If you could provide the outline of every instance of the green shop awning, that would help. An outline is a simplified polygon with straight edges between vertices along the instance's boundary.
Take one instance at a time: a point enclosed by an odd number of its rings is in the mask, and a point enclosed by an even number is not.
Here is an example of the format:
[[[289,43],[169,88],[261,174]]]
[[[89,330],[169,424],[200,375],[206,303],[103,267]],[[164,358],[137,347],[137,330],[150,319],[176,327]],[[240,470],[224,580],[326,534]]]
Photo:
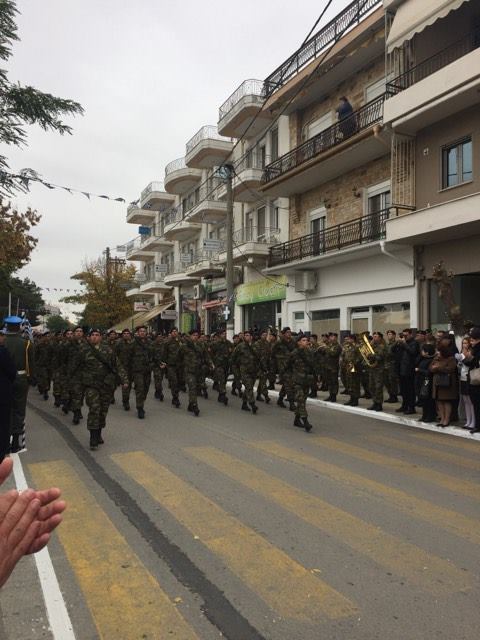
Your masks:
[[[235,290],[235,303],[238,305],[245,305],[269,301],[282,300],[286,298],[286,290],[288,281],[287,276],[278,276],[273,278],[264,278],[260,280],[244,284],[238,285]]]

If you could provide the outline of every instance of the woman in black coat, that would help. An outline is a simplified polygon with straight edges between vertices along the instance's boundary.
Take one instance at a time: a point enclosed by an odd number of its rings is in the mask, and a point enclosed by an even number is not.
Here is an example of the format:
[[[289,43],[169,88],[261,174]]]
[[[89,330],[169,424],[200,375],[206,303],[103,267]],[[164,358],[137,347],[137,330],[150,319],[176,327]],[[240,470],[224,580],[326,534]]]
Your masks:
[[[10,422],[12,402],[13,387],[13,383],[16,377],[16,368],[13,360],[3,343],[3,334],[0,334],[0,463],[9,451],[10,445]]]

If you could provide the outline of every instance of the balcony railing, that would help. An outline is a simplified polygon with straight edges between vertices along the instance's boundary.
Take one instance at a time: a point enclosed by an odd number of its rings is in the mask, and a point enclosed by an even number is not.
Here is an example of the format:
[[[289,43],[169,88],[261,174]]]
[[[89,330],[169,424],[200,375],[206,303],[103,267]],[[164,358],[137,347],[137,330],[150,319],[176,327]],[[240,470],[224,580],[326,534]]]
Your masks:
[[[262,97],[263,82],[261,80],[249,79],[243,82],[219,108],[219,121],[223,119],[244,96],[251,95]]]
[[[251,242],[266,244],[270,244],[278,242],[280,234],[280,230],[277,228],[263,227],[246,227],[233,232],[233,241],[234,247],[240,245]]]
[[[312,60],[322,53],[331,45],[337,41],[350,30],[360,23],[365,17],[382,4],[382,0],[355,0],[306,42],[279,67],[265,79],[262,93],[266,99],[285,84]]]
[[[167,176],[174,171],[186,168],[185,158],[183,157],[172,161],[166,165],[165,170],[165,176]]]
[[[174,207],[165,214],[164,221],[164,226],[166,226],[175,223],[179,223],[183,218],[182,209],[181,205]]]
[[[224,137],[219,134],[216,126],[212,125],[204,125],[186,144],[186,154],[188,155],[200,142],[204,140],[211,139],[218,140],[226,142],[230,142],[230,139]]]
[[[245,170],[246,169],[264,169],[270,158],[267,156],[263,155],[258,147],[254,147],[253,149],[249,151],[247,150],[243,156],[238,160],[234,164],[234,168],[237,173]]]
[[[336,251],[348,247],[381,240],[385,238],[386,230],[386,222],[389,217],[389,210],[387,209],[369,215],[316,232],[301,237],[281,244],[276,245],[270,248],[269,265],[271,267],[310,257],[319,256],[329,252]]]
[[[152,181],[141,193],[141,201],[143,201],[147,196],[148,195],[154,191],[163,191],[163,183],[159,181]]]
[[[396,78],[387,84],[387,98],[391,97],[406,89],[436,72],[474,50],[480,47],[480,30],[476,30],[469,33],[461,39],[439,51]]]
[[[265,184],[273,180],[343,142],[354,135],[371,127],[375,124],[381,122],[383,118],[383,107],[386,95],[381,96],[363,106],[348,117],[336,123],[305,142],[266,167],[263,174],[262,180]]]
[[[196,264],[205,261],[210,261],[212,262],[218,260],[218,256],[220,252],[224,251],[224,245],[223,243],[217,251],[207,251],[203,250],[195,253],[192,257],[191,265]]]

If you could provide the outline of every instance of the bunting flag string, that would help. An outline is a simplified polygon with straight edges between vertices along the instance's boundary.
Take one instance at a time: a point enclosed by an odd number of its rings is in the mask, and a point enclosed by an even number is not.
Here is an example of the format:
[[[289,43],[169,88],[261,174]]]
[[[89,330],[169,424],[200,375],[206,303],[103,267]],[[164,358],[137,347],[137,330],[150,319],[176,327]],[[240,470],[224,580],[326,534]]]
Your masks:
[[[28,192],[30,187],[30,183],[33,182],[39,183],[51,190],[57,189],[61,189],[73,195],[77,193],[83,195],[89,200],[92,198],[99,198],[121,203],[126,203],[128,199],[118,196],[112,196],[101,194],[97,194],[49,182],[45,180],[35,171],[32,169],[26,168],[20,170],[18,174],[7,172],[3,170],[0,171],[0,183],[7,178],[11,180],[16,180],[20,182],[24,190]],[[131,205],[137,205],[139,201],[138,199],[127,203]]]
[[[68,293],[81,294],[85,292],[83,290],[64,288],[43,287],[37,287],[43,291],[54,292],[66,292]]]

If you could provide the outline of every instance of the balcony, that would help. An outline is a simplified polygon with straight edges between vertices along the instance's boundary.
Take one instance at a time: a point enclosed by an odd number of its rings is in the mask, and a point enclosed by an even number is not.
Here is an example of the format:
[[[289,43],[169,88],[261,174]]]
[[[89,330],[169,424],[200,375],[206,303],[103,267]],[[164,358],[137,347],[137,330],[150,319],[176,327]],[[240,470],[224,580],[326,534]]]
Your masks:
[[[227,211],[227,205],[225,201],[213,199],[213,193],[211,196],[200,200],[200,202],[193,207],[188,215],[189,221],[199,223],[210,223],[215,224],[225,220]]]
[[[190,219],[185,217],[181,205],[165,215],[164,238],[170,241],[186,241],[197,235],[201,229],[201,224],[191,222]]]
[[[214,252],[202,251],[202,252],[195,254],[192,259],[192,263],[187,266],[187,273],[189,276],[201,278],[202,277],[214,277],[222,275],[225,270],[224,265],[219,263],[219,254]]]
[[[143,240],[142,243],[143,249],[147,251],[151,251],[155,252],[169,249],[173,247],[173,242],[165,238],[163,225],[159,224],[155,224],[150,227],[150,235],[142,236]]]
[[[139,301],[144,300],[153,296],[153,294],[145,293],[141,291],[141,285],[137,282],[128,289],[127,289],[125,294],[127,298],[131,299],[135,301]]]
[[[186,151],[185,162],[188,168],[203,169],[210,168],[221,165],[231,153],[233,145],[230,139],[221,136],[215,126],[207,125],[201,128],[186,144]]]
[[[185,158],[180,158],[169,163],[165,168],[165,181],[164,179],[165,190],[170,194],[181,195],[195,186],[199,184],[202,176],[202,170],[189,168],[185,163]]]
[[[142,191],[140,199],[140,205],[142,209],[149,209],[153,211],[160,211],[171,206],[174,203],[175,197],[169,194],[164,191],[162,183],[154,181],[152,182]]]
[[[126,219],[127,223],[143,225],[148,225],[155,221],[155,211],[142,209],[135,205],[132,204],[127,207],[127,217]]]
[[[167,285],[164,279],[167,274],[156,274],[155,278],[147,280],[146,282],[140,285],[140,292],[143,294],[152,294],[162,293],[162,294],[171,290],[171,286]]]
[[[246,135],[246,139],[257,135],[272,121],[273,117],[269,110],[261,112],[264,100],[262,93],[263,87],[263,82],[259,80],[250,79],[244,81],[220,107],[219,112],[218,132],[222,135],[234,138],[239,138]]]
[[[165,284],[171,287],[191,284],[195,284],[199,282],[200,278],[191,276],[188,272],[189,263],[183,262],[175,263],[169,273],[165,276],[164,280]]]
[[[282,87],[292,78],[298,74],[312,61],[324,53],[336,42],[347,33],[352,30],[376,9],[382,7],[382,0],[355,0],[309,39],[293,54],[272,73],[264,81],[262,94],[264,98],[268,98],[276,91]]]
[[[478,92],[480,88],[480,31],[476,30],[467,34],[455,43],[439,51],[387,84],[387,98],[384,111],[384,122],[390,124],[399,133],[413,135],[419,130],[478,103]]]
[[[258,189],[262,186],[263,171],[265,166],[265,159],[255,148],[252,152],[247,152],[241,160],[235,164],[235,176],[232,183],[233,199],[237,202],[253,202],[261,198],[261,194],[258,193]]]
[[[336,123],[268,165],[263,172],[261,191],[270,196],[289,196],[307,191],[380,157],[389,153],[389,138],[382,133],[383,107],[386,96],[382,95],[357,110],[350,116]]]
[[[151,250],[147,250],[145,246],[145,238],[150,237],[148,236],[143,237],[139,236],[132,241],[126,244],[126,259],[132,261],[148,261],[153,260],[155,256],[155,252]]]
[[[263,264],[268,257],[270,247],[278,243],[280,236],[280,230],[276,228],[254,227],[247,227],[234,231],[233,236],[233,261],[237,263],[256,262],[258,258]],[[226,263],[226,251],[222,251],[219,255],[219,263]]]
[[[313,262],[321,256],[353,247],[380,241],[386,237],[386,222],[389,217],[389,210],[384,210],[344,223],[273,246],[269,250],[268,267],[283,266],[290,263],[298,263],[294,266],[300,266],[304,267]]]

